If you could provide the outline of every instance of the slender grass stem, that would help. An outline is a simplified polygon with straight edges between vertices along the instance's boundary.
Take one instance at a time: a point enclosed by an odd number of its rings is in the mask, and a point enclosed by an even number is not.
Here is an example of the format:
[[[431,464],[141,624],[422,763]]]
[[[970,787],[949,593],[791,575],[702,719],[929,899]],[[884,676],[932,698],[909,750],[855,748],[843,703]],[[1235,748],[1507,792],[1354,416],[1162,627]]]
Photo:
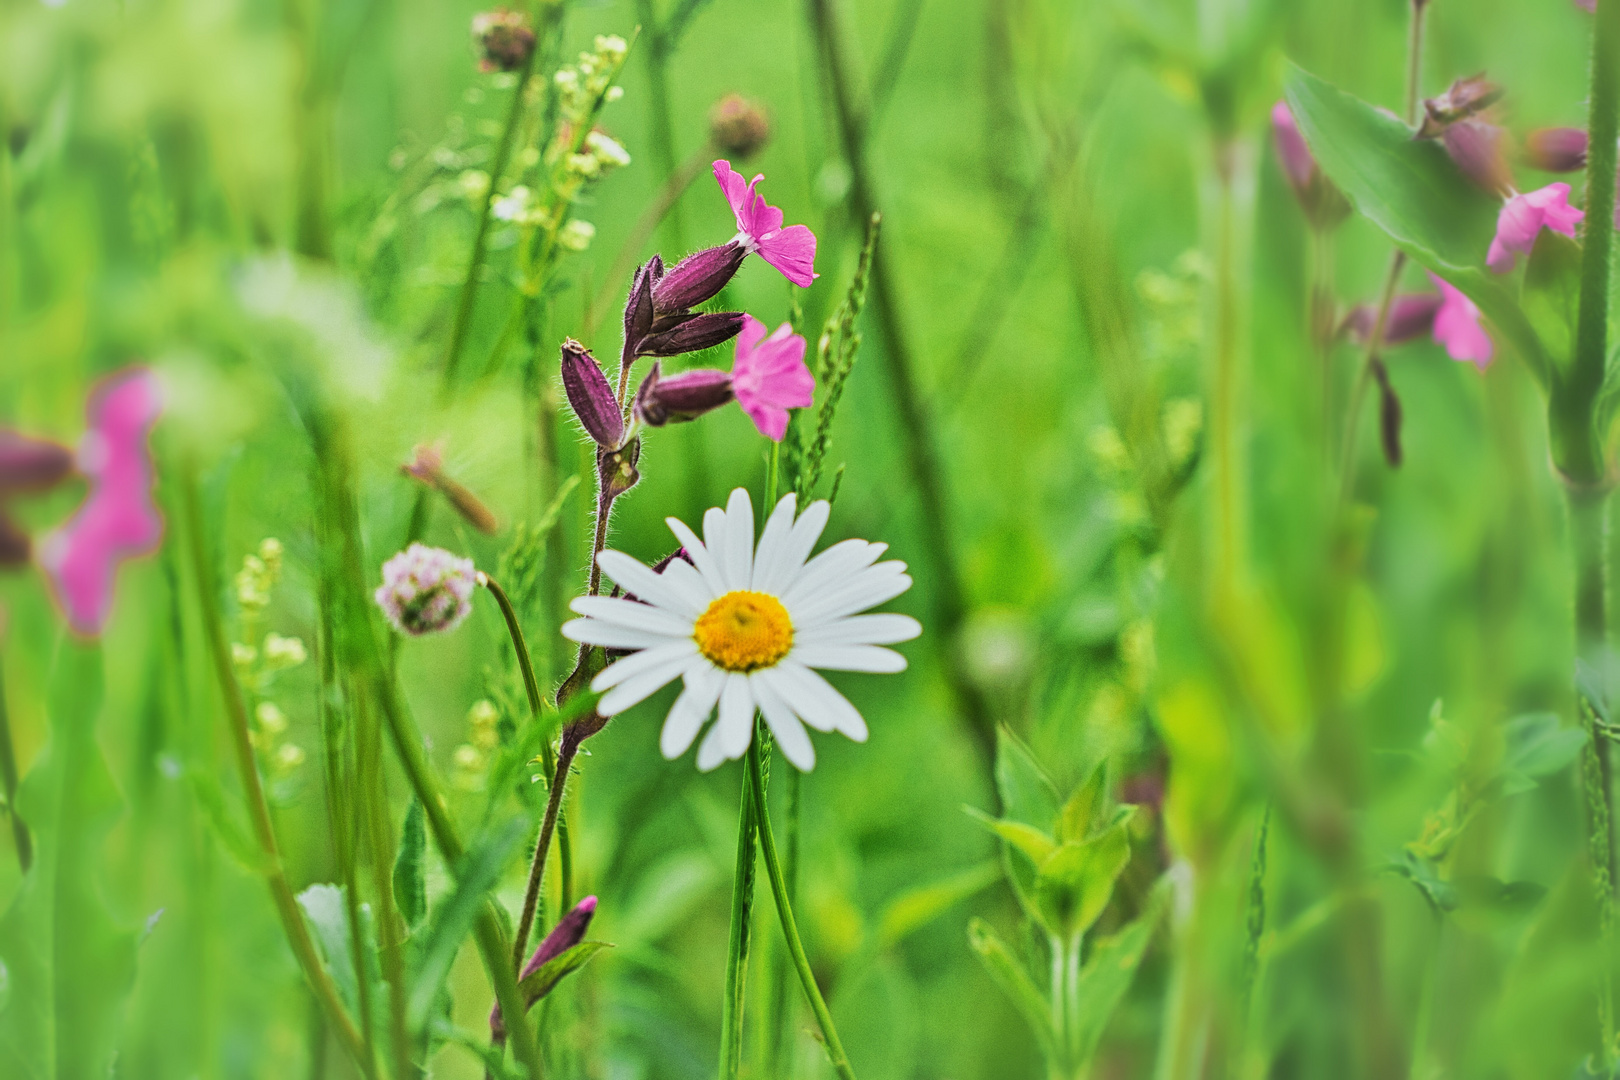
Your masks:
[[[523,905],[513,944],[514,971],[521,969],[537,908],[552,836],[557,824],[567,777],[581,740],[571,736],[571,729],[565,729],[552,775],[550,789],[528,878]]]
[[[295,956],[339,1040],[367,1077],[376,1077],[375,1065],[358,1028],[344,1007],[336,987],[319,956],[284,869],[251,740],[246,704],[236,677],[218,603],[218,589],[203,538],[200,505],[194,476],[188,469],[181,481],[186,535],[210,659],[223,698],[234,753],[254,834],[265,860],[264,875],[284,931]]]
[[[32,841],[27,825],[18,813],[16,802],[18,786],[18,775],[5,692],[3,662],[0,662],[0,789],[4,792],[7,813],[12,830],[16,854],[21,871],[26,875],[32,863]]]
[[[409,1080],[421,1074],[414,1061],[406,1014],[408,989],[404,953],[404,928],[393,891],[392,868],[394,849],[389,820],[381,750],[381,731],[369,701],[362,698],[357,704],[358,781],[362,837],[366,841],[371,872],[380,965],[389,990],[389,1037],[395,1080]]]
[[[830,1012],[818,986],[801,941],[769,820],[763,784],[761,747],[763,732],[757,729],[747,753],[748,781],[744,788],[752,792],[755,817],[766,866],[785,941],[807,999],[820,1027],[831,1063],[841,1080],[854,1080],[855,1074],[849,1063]]]
[[[740,797],[738,839],[731,902],[726,969],[725,995],[723,1000],[719,1075],[722,1080],[734,1080],[739,1075],[743,1043],[742,1034],[747,960],[753,901],[755,866],[756,812],[752,792],[753,777],[745,770]]]
[[[637,0],[638,16],[647,33],[646,64],[648,79],[648,106],[653,148],[659,168],[667,184],[674,181],[678,173],[669,90],[669,61],[675,49],[675,42],[669,32],[668,26],[659,24],[653,0]],[[675,249],[684,249],[683,225],[677,200],[672,200],[667,213],[668,237]]]
[[[657,230],[717,151],[711,143],[705,143],[669,175],[652,202],[636,221],[604,279],[605,283],[594,299],[586,318],[584,339],[588,340],[604,319],[621,283],[634,271],[641,252]]]

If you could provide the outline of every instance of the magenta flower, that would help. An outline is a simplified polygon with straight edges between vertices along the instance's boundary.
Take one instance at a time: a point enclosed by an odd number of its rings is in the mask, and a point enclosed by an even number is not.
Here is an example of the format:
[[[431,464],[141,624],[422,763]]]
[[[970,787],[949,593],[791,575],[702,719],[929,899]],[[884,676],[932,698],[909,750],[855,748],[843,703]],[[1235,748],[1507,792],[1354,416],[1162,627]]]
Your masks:
[[[1444,347],[1452,360],[1473,362],[1481,371],[1488,366],[1494,355],[1494,343],[1481,324],[1481,311],[1466,295],[1433,273],[1428,273],[1429,277],[1441,294],[1441,303],[1434,317],[1432,338]]]
[[[1570,185],[1556,182],[1535,191],[1515,195],[1507,201],[1499,215],[1496,233],[1488,251],[1487,264],[1492,271],[1502,273],[1513,269],[1516,253],[1529,254],[1540,231],[1543,227],[1570,237],[1575,236],[1575,226],[1583,220],[1585,211],[1569,206]]]
[[[1308,148],[1286,101],[1277,101],[1273,107],[1271,114],[1273,133],[1279,159],[1291,184],[1298,193],[1303,194],[1315,178],[1318,166]]]
[[[817,242],[813,233],[806,225],[796,225],[783,229],[783,211],[769,205],[754,189],[764,176],[759,174],[745,184],[741,175],[732,169],[728,160],[713,161],[714,174],[733,212],[739,231],[735,240],[749,253],[758,252],[762,258],[796,285],[808,288],[817,275],[812,271]]]
[[[99,635],[111,610],[116,570],[125,559],[154,550],[161,538],[163,524],[153,499],[155,473],[148,443],[150,432],[161,411],[161,394],[156,377],[148,369],[138,368],[113,375],[94,391],[87,406],[88,428],[77,451],[78,468],[89,480],[89,494],[68,522],[40,540],[39,557],[72,628],[83,635]]]
[[[531,955],[519,974],[519,982],[542,969],[544,965],[582,942],[592,919],[597,906],[597,897],[593,895],[584,898],[559,920]],[[497,1004],[492,1007],[489,1020],[492,1037],[498,1040],[505,1039],[506,1029],[500,1008]],[[532,1008],[556,983],[546,986],[532,988],[524,993],[524,1008]]]
[[[745,314],[742,329],[738,335],[732,377],[732,388],[738,402],[763,435],[779,443],[785,435],[789,408],[810,406],[815,385],[814,378],[804,362],[806,343],[786,322],[767,338],[765,325]]]
[[[471,595],[476,587],[478,573],[472,560],[456,556],[448,551],[415,542],[382,564],[383,582],[374,592],[374,600],[397,631],[410,636],[420,636],[452,630],[471,613]]]

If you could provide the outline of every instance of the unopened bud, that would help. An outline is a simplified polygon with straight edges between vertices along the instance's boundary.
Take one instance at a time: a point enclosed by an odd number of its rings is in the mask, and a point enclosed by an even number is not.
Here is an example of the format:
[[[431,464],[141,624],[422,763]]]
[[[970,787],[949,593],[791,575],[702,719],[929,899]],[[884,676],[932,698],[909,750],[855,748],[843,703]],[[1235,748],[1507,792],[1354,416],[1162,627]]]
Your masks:
[[[1321,171],[1310,151],[1287,104],[1279,100],[1271,111],[1273,134],[1280,163],[1299,204],[1313,226],[1321,231],[1339,225],[1348,215],[1349,207],[1343,196]]]
[[[598,456],[598,476],[604,496],[609,502],[630,490],[639,480],[639,473],[636,468],[641,446],[639,438],[629,440],[625,446],[615,449],[603,449]]]
[[[1403,460],[1401,436],[1402,411],[1400,402],[1389,380],[1387,370],[1382,360],[1375,357],[1372,364],[1372,370],[1379,384],[1380,398],[1380,429],[1381,443],[1387,463],[1393,468],[1399,467]]]
[[[410,476],[443,495],[460,516],[476,529],[488,535],[494,535],[499,529],[498,518],[469,489],[447,475],[443,469],[442,451],[436,446],[422,444],[414,447],[412,458],[401,465],[401,473]]]
[[[584,938],[597,906],[597,898],[593,895],[585,898],[559,920],[531,955],[519,974],[519,983],[540,970],[544,965],[580,943]],[[492,1036],[498,1040],[505,1037],[505,1027],[498,1003],[491,1011],[490,1024]],[[523,1002],[525,1009],[532,1007],[550,987],[523,990]]]
[[[634,356],[642,355],[640,344],[651,332],[654,319],[653,284],[662,276],[663,270],[661,258],[655,254],[650,261],[636,270],[624,312],[623,329],[625,346],[627,355]]]
[[[1486,192],[1497,195],[1509,195],[1513,190],[1512,176],[1503,151],[1504,130],[1483,120],[1469,119],[1449,124],[1440,136],[1442,144],[1462,174],[1472,183]]]
[[[1482,74],[1458,79],[1439,96],[1424,100],[1424,118],[1417,134],[1419,138],[1435,138],[1452,125],[1476,116],[1493,104],[1503,95],[1502,87],[1492,83]]]
[[[15,568],[27,565],[31,554],[31,543],[29,535],[2,513],[0,513],[0,568]]]
[[[732,242],[691,254],[667,271],[652,289],[656,314],[682,313],[714,297],[731,280],[748,252],[740,243]]]
[[[561,352],[561,372],[566,396],[580,424],[597,444],[605,449],[617,448],[624,437],[624,419],[615,395],[600,367],[590,352],[574,339],[565,339]]]
[[[633,407],[635,417],[646,426],[657,427],[674,422],[690,421],[733,400],[731,374],[711,369],[699,369],[663,377],[658,363],[654,365],[638,388]]]
[[[8,431],[0,431],[0,495],[42,492],[63,481],[74,469],[74,454],[69,448],[49,441],[33,439]]]
[[[733,160],[746,159],[759,151],[770,139],[770,124],[764,109],[759,105],[737,94],[728,94],[716,104],[710,114],[710,137],[716,148]]]
[[[1585,169],[1587,160],[1588,136],[1586,131],[1575,128],[1549,128],[1531,132],[1526,140],[1526,158],[1529,165],[1538,170],[1557,173],[1575,172]]]
[[[669,329],[642,338],[637,347],[637,355],[663,357],[674,356],[710,348],[730,340],[741,331],[744,315],[739,312],[708,312],[685,318]]]
[[[1397,346],[1430,335],[1442,297],[1434,293],[1398,295],[1392,302],[1386,321],[1381,341],[1385,346]],[[1341,325],[1341,330],[1359,343],[1365,344],[1372,334],[1378,313],[1374,306],[1363,304],[1353,309]]]
[[[536,36],[525,13],[504,9],[497,9],[475,15],[472,20],[471,31],[479,51],[479,67],[486,72],[502,71],[507,72],[519,70],[528,63],[536,45]]]

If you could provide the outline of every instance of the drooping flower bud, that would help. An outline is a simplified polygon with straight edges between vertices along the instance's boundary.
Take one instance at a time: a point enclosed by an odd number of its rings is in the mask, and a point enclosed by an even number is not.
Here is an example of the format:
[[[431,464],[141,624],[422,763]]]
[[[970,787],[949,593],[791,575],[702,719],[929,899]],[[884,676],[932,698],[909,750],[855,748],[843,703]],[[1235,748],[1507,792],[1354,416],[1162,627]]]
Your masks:
[[[1279,101],[1274,106],[1271,114],[1274,140],[1283,171],[1307,219],[1318,230],[1330,229],[1341,223],[1349,214],[1349,206],[1343,196],[1321,171],[1310,151],[1287,104]]]
[[[702,250],[689,255],[666,272],[653,288],[654,307],[658,315],[684,312],[714,297],[731,280],[747,254],[747,248],[734,241],[726,244]]]
[[[582,427],[598,445],[606,449],[617,448],[624,437],[624,419],[615,395],[604,374],[589,350],[570,337],[561,348],[561,374],[567,399]]]
[[[1423,100],[1425,116],[1417,134],[1417,138],[1436,138],[1451,125],[1474,117],[1491,106],[1502,96],[1503,90],[1481,74],[1458,79],[1439,96]]]
[[[507,72],[519,70],[528,63],[536,44],[536,36],[524,12],[500,8],[476,14],[471,21],[471,31],[479,52],[479,67],[484,72]]]
[[[640,479],[636,466],[641,448],[640,438],[633,438],[622,447],[614,449],[603,449],[598,456],[598,477],[605,498],[610,501],[630,490]]]
[[[1539,170],[1557,173],[1575,172],[1585,169],[1587,160],[1588,136],[1586,131],[1575,128],[1550,128],[1531,131],[1526,140],[1526,157],[1528,165]]]
[[[1442,298],[1435,293],[1398,295],[1392,302],[1381,339],[1383,345],[1393,347],[1427,336],[1432,332],[1436,314],[1440,307]],[[1352,309],[1341,325],[1341,330],[1359,343],[1365,344],[1372,334],[1376,321],[1377,309],[1372,305],[1364,304]]]
[[[770,139],[770,127],[768,118],[762,106],[734,93],[723,97],[710,112],[710,138],[716,148],[737,159],[746,159],[759,151]]]
[[[688,317],[669,329],[643,338],[637,347],[637,356],[669,357],[702,350],[724,343],[737,335],[743,324],[743,312],[709,312]]]
[[[519,974],[519,984],[542,969],[546,964],[580,943],[584,938],[597,906],[597,898],[593,895],[583,899],[558,922],[531,955]],[[505,1038],[505,1027],[498,1003],[492,1009],[489,1022],[492,1036],[497,1042]],[[525,1009],[531,1008],[550,990],[552,986],[532,986],[523,993]]]
[[[481,532],[493,536],[498,530],[498,519],[470,490],[444,473],[442,453],[439,447],[420,443],[413,450],[412,458],[401,465],[401,471],[442,494],[462,518]]]
[[[426,546],[417,542],[383,564],[383,583],[374,594],[375,601],[395,628],[403,634],[418,636],[454,629],[471,612],[471,596],[476,584],[477,571],[471,559],[459,557],[445,550]]]
[[[1373,357],[1372,370],[1378,383],[1380,395],[1380,429],[1381,443],[1387,463],[1392,468],[1400,467],[1403,460],[1401,437],[1402,407],[1388,377],[1387,369],[1381,358]]]
[[[34,439],[12,432],[0,430],[0,496],[38,492],[46,490],[61,482],[71,473],[74,463],[73,453],[69,448],[50,441]]]
[[[1461,173],[1474,185],[1491,194],[1505,196],[1513,191],[1513,180],[1503,148],[1506,134],[1502,128],[1481,119],[1467,119],[1448,124],[1440,136],[1442,144]]]
[[[711,369],[691,370],[664,378],[658,364],[654,364],[638,389],[633,406],[635,419],[650,427],[659,427],[668,423],[689,421],[734,399],[730,373]]]

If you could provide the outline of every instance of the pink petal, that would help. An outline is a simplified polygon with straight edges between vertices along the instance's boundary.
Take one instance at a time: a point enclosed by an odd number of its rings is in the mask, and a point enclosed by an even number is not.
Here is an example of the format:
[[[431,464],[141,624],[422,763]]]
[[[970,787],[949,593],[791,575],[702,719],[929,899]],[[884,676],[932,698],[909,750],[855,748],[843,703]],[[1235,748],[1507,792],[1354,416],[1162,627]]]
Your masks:
[[[1566,183],[1556,182],[1538,190],[1514,196],[1507,201],[1499,215],[1497,231],[1487,255],[1487,265],[1495,272],[1505,272],[1513,267],[1516,253],[1528,254],[1532,250],[1537,236],[1543,227],[1570,237],[1575,236],[1575,226],[1583,220],[1585,212],[1568,204],[1570,188]]]
[[[748,232],[745,215],[746,205],[750,198],[752,185],[745,182],[740,174],[732,169],[728,161],[716,159],[712,166],[714,175],[722,190],[733,213],[739,230]]]
[[[809,287],[817,275],[813,270],[816,247],[816,237],[808,226],[800,224],[759,236],[759,253],[766,262],[777,269],[791,282],[800,287]]]
[[[762,433],[778,442],[784,436],[788,420],[787,407],[808,407],[813,399],[814,379],[803,359],[806,349],[805,338],[793,333],[790,325],[785,323],[763,342],[764,326],[751,316],[744,315],[744,329],[740,332],[732,376],[733,388],[738,402]]]
[[[1465,294],[1431,272],[1429,277],[1441,293],[1442,301],[1434,320],[1433,339],[1445,347],[1448,354],[1453,360],[1473,362],[1482,371],[1490,362],[1494,353],[1494,343],[1481,324],[1479,309]]]
[[[124,559],[153,550],[162,536],[162,521],[152,498],[154,474],[148,443],[149,433],[162,408],[156,378],[143,368],[114,376],[93,393],[88,408],[89,427],[80,446],[80,467],[90,480],[90,492],[72,519],[41,542],[40,557],[72,627],[82,634],[99,634],[110,612],[116,568]]]
[[[1295,120],[1286,102],[1279,101],[1274,105],[1271,115],[1274,137],[1279,158],[1289,179],[1294,187],[1302,190],[1310,185],[1316,169],[1316,164],[1298,128]]]

